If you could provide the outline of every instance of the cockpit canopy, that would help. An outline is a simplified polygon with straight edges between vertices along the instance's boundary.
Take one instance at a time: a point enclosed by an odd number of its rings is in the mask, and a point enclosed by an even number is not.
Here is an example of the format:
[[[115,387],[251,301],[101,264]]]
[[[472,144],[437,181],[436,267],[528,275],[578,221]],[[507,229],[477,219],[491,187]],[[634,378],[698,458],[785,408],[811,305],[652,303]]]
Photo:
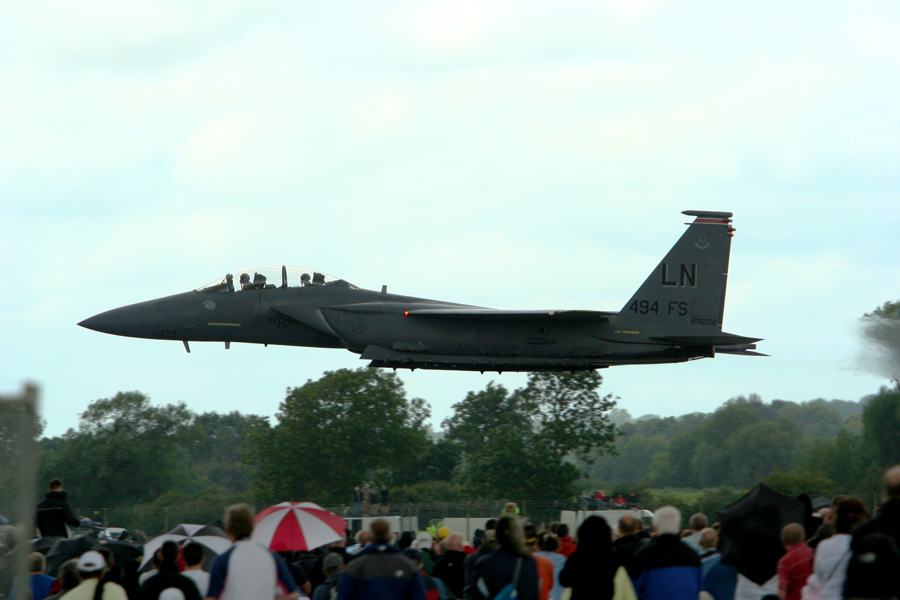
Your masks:
[[[197,289],[198,292],[229,292],[259,289],[316,286],[330,285],[343,280],[323,273],[303,268],[280,266],[268,266],[235,270],[221,278],[216,280]],[[357,287],[344,282],[352,288]]]

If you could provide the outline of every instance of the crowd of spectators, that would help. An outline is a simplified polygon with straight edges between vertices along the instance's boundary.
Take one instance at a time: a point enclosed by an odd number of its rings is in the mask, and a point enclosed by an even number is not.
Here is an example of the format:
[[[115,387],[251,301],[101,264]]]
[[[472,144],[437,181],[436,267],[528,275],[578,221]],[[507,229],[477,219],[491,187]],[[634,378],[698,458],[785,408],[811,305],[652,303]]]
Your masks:
[[[900,474],[899,465],[887,471],[884,478],[884,502],[871,520],[864,504],[857,497],[838,497],[822,512],[821,526],[789,522],[782,527],[775,571],[767,582],[746,575],[722,556],[718,523],[710,524],[704,514],[691,515],[684,530],[680,511],[668,505],[654,512],[650,530],[638,514],[623,514],[613,525],[601,516],[591,515],[580,524],[574,539],[564,523],[534,524],[510,502],[498,518],[488,520],[469,543],[462,534],[442,527],[434,532],[391,532],[389,520],[376,518],[352,540],[343,539],[308,552],[274,552],[252,540],[254,510],[244,503],[228,507],[223,523],[234,544],[213,560],[208,573],[202,569],[205,548],[193,542],[182,547],[167,540],[154,557],[155,568],[132,586],[108,549],[90,550],[62,565],[56,577],[46,575],[47,561],[39,551],[30,554],[28,599],[62,598],[66,600],[191,600],[210,599],[336,600],[595,600],[895,600],[900,597]],[[40,526],[61,534],[72,518],[57,482],[39,508]],[[0,581],[0,600],[13,596],[19,584],[12,579],[4,590]]]

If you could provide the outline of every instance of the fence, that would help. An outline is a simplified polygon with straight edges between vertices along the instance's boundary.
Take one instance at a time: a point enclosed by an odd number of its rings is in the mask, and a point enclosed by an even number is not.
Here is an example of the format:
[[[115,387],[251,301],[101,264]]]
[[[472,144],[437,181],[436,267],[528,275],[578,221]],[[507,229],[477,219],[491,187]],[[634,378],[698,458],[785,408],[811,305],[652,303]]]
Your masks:
[[[207,524],[221,520],[226,506],[218,504],[155,507],[143,506],[108,508],[87,508],[72,506],[77,515],[93,518],[104,526],[123,527],[133,532],[140,530],[148,537],[161,534],[181,523]],[[406,503],[391,503],[385,512],[375,506],[367,516],[386,515],[410,518],[421,529],[442,523],[446,519],[466,519],[482,528],[486,519],[499,516],[503,510],[506,500],[489,501],[461,501]],[[715,521],[717,511],[727,506],[742,496],[746,490],[728,494],[703,494],[700,498],[680,499],[664,492],[649,496],[633,508],[652,510],[665,504],[673,505],[681,510],[685,522],[690,515],[699,512],[708,515],[711,521]],[[597,508],[614,508],[610,505],[597,507],[584,500],[542,500],[514,499],[521,513],[538,525],[560,520],[562,511],[581,511]],[[326,509],[348,519],[357,516],[350,504],[322,505]],[[880,501],[876,494],[855,494],[862,498],[873,513]]]

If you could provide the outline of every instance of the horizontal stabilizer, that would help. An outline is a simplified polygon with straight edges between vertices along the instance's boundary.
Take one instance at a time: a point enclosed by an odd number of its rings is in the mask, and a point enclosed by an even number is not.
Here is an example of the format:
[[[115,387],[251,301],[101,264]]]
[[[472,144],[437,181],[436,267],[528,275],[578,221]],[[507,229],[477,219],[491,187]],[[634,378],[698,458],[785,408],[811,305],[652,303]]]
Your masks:
[[[765,357],[770,355],[757,352],[755,352],[756,348],[756,344],[738,344],[736,345],[724,345],[716,346],[716,354],[721,353],[748,356],[761,356]]]
[[[586,310],[499,310],[483,308],[429,308],[425,309],[412,309],[406,312],[410,316],[428,316],[452,319],[481,320],[529,321],[551,319],[601,322],[609,322],[609,317],[618,314],[613,312],[590,311]]]
[[[721,333],[710,335],[701,335],[693,336],[689,335],[679,336],[654,336],[650,339],[688,346],[730,346],[748,344],[752,344],[761,340],[761,338],[752,338],[721,332]]]

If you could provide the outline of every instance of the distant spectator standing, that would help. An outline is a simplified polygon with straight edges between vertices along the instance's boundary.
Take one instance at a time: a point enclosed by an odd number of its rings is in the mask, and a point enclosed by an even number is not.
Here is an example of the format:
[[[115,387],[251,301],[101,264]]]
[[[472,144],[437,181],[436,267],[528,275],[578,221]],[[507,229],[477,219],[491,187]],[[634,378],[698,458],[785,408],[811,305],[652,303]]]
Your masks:
[[[801,600],[801,591],[813,569],[814,552],[805,542],[805,531],[802,525],[794,522],[784,526],[781,533],[782,542],[786,549],[786,553],[779,560],[777,564],[778,588],[777,594],[780,600]]]
[[[362,515],[366,517],[370,516],[371,504],[372,498],[371,487],[367,484],[363,486],[362,493]]]
[[[296,584],[282,560],[278,555],[262,545],[250,539],[254,525],[254,511],[248,504],[235,504],[226,509],[224,520],[226,530],[234,542],[233,546],[215,558],[211,568],[209,589],[207,593],[207,599],[227,598],[231,600],[243,599],[266,600],[277,598],[284,600],[296,600],[299,595]]]
[[[380,491],[381,514],[385,515],[389,514],[389,490],[387,484],[382,484]]]
[[[145,581],[139,589],[138,600],[158,600],[165,589],[175,588],[181,591],[185,600],[200,600],[201,598],[199,590],[193,580],[180,574],[177,562],[179,550],[177,545],[174,541],[168,540],[162,544],[162,559],[159,569],[159,573]]]
[[[350,563],[341,575],[338,584],[338,599],[343,600],[425,600],[425,590],[423,581],[418,569],[394,547],[390,543],[390,524],[385,519],[377,518],[370,523],[371,541]]]
[[[845,582],[844,593],[846,598],[881,598],[900,597],[900,559],[897,555],[900,550],[900,464],[890,469],[885,473],[883,481],[883,502],[876,517],[854,530],[851,542],[852,555]]]
[[[195,584],[202,598],[206,597],[209,585],[210,575],[202,569],[202,565],[205,555],[203,546],[196,542],[192,541],[184,546],[183,555],[186,567],[182,574],[192,580]]]
[[[658,533],[636,556],[640,574],[635,583],[635,589],[640,600],[696,600],[701,590],[702,578],[701,563],[698,554],[678,537],[681,524],[681,515],[677,508],[670,506],[663,506],[654,513],[654,523]]]
[[[351,515],[355,517],[360,517],[362,514],[362,492],[359,486],[355,486],[353,490],[351,495],[353,508],[352,509]]]
[[[73,513],[67,502],[67,496],[60,479],[52,479],[49,483],[49,490],[37,506],[35,523],[41,537],[69,537],[68,527],[79,527],[80,521]]]

